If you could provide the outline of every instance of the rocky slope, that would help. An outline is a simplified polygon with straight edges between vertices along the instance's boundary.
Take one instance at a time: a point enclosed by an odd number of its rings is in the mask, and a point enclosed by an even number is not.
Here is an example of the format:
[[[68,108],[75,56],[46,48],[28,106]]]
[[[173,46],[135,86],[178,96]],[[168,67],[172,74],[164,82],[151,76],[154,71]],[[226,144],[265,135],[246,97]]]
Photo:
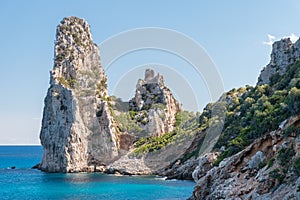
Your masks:
[[[50,74],[50,86],[45,101],[40,139],[45,152],[39,169],[50,172],[65,172],[88,171],[89,166],[96,164],[110,162],[118,156],[118,146],[114,122],[109,111],[107,103],[102,100],[108,97],[107,88],[107,79],[101,66],[100,59],[99,50],[97,46],[93,44],[89,26],[86,21],[75,17],[63,18],[57,28],[55,46],[55,52],[54,67]]]
[[[256,140],[244,150],[232,156],[225,159],[216,167],[212,167],[214,159],[208,160],[203,157],[200,159],[199,164],[193,173],[193,177],[197,184],[193,196],[189,199],[299,199],[300,197],[299,161],[300,150],[299,145],[300,138],[294,130],[289,137],[283,137],[289,127],[299,127],[300,116],[296,116],[291,118],[283,124],[281,128],[271,132]]]
[[[300,151],[299,147],[300,143],[300,86],[299,81],[300,73],[299,50],[300,39],[293,45],[288,38],[274,43],[271,58],[271,62],[262,71],[256,87],[247,86],[237,98],[231,99],[231,103],[227,104],[226,120],[220,137],[214,148],[213,152],[218,153],[220,156],[210,156],[211,159],[207,159],[208,154],[196,159],[199,162],[192,175],[197,184],[191,198],[189,199],[300,199]],[[232,96],[236,90],[232,90],[226,94]]]

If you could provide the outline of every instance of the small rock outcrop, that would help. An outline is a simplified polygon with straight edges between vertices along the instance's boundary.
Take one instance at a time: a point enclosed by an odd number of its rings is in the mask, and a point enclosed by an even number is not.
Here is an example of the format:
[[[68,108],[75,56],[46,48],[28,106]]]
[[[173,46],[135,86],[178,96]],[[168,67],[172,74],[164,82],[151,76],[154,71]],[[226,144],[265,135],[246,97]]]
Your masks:
[[[265,67],[264,67],[259,76],[258,80],[257,85],[269,84],[270,82],[270,77],[275,74],[277,73],[281,75],[286,71],[288,66],[295,62],[295,61],[300,59],[300,40],[299,40],[293,44],[291,40],[289,38],[285,38],[281,40],[273,43],[271,57],[270,63]]]
[[[142,124],[140,124],[147,134],[149,136],[160,136],[164,134],[173,130],[176,119],[175,118],[176,114],[182,110],[181,105],[174,97],[171,92],[169,88],[165,85],[163,76],[159,74],[155,75],[154,70],[148,68],[145,72],[145,76],[144,80],[139,79],[136,87],[136,93],[134,98],[129,101],[129,108],[130,110],[139,112],[138,118],[142,113],[146,114]]]
[[[98,47],[93,43],[89,25],[85,20],[74,17],[69,17],[63,19],[57,27],[56,35],[54,67],[50,74],[50,86],[47,93],[43,115],[42,126],[40,136],[41,143],[44,148],[44,153],[42,161],[39,167],[41,170],[49,172],[70,172],[89,171],[89,167],[97,164],[110,162],[118,156],[118,144],[113,119],[109,111],[107,102],[102,99],[108,98],[107,85],[107,79],[100,62],[100,55]]]
[[[139,143],[139,139],[147,141],[146,140],[152,137],[160,137],[167,133],[171,132],[175,129],[176,115],[182,110],[179,102],[175,99],[170,90],[165,84],[163,76],[159,74],[155,74],[154,70],[150,69],[146,69],[144,79],[138,80],[135,97],[129,101],[129,112],[119,111],[115,115],[118,125],[124,127],[119,130],[125,132],[121,133],[128,138],[127,143],[132,146],[124,145],[128,147],[122,149],[123,156],[108,166],[109,171],[115,171],[124,174],[136,174],[140,175],[151,174],[158,174],[163,175],[159,171],[168,166],[172,162],[173,162],[184,153],[186,144],[183,141],[182,144],[176,143],[176,145],[167,144],[149,152],[143,152],[137,153],[135,148],[139,148],[133,143],[135,142]],[[128,116],[128,112],[130,117],[127,128],[125,128],[124,116]],[[126,140],[120,140],[120,144]]]
[[[206,175],[207,172],[212,168],[213,164],[216,160],[219,155],[219,152],[211,152],[213,153],[209,153],[205,154],[199,158],[198,162],[198,166],[195,169],[192,174],[193,179],[197,182],[199,179]]]

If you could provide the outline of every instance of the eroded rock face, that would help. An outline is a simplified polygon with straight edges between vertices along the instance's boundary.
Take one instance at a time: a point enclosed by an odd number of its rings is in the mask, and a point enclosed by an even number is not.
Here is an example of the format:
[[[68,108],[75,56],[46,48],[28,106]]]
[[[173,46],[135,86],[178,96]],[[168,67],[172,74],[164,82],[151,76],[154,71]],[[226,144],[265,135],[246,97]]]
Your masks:
[[[50,74],[50,86],[45,101],[40,139],[44,149],[43,159],[40,168],[45,171],[52,172],[66,172],[89,171],[89,166],[100,163],[108,163],[115,159],[118,155],[118,146],[114,122],[109,111],[107,103],[101,99],[108,98],[107,87],[107,78],[101,66],[99,48],[93,44],[89,26],[85,20],[73,17],[63,19],[57,28],[55,47],[55,56],[54,67]]]
[[[259,199],[263,200],[276,199],[300,199],[300,193],[298,189],[300,186],[300,178],[292,171],[287,171],[282,183],[279,182],[279,174],[275,176],[273,175],[276,170],[282,170],[282,165],[278,160],[278,156],[282,150],[292,148],[295,153],[294,157],[290,155],[290,159],[295,159],[297,154],[299,154],[299,150],[297,147],[299,140],[299,135],[294,138],[288,138],[284,137],[282,128],[277,129],[256,140],[244,150],[230,157],[226,158],[217,167],[211,167],[211,164],[205,156],[200,158],[198,166],[193,173],[193,177],[197,184],[192,195],[191,200],[206,199]],[[299,116],[289,118],[283,130],[290,126],[294,126],[300,118]]]
[[[140,79],[136,86],[136,93],[134,98],[129,101],[129,109],[140,112],[144,110],[147,116],[144,124],[140,124],[148,135],[144,136],[160,136],[167,132],[171,132],[173,130],[174,126],[176,120],[175,117],[178,112],[182,110],[181,105],[174,97],[168,87],[165,85],[163,76],[159,74],[155,75],[154,70],[148,68],[145,72],[145,76],[144,80]]]
[[[287,67],[295,62],[295,61],[300,59],[300,40],[299,40],[293,44],[291,40],[288,38],[286,38],[276,42],[275,41],[272,47],[271,59],[269,64],[265,67],[264,67],[259,76],[257,85],[269,84],[270,82],[270,78],[273,74],[278,73],[281,75],[286,71]]]

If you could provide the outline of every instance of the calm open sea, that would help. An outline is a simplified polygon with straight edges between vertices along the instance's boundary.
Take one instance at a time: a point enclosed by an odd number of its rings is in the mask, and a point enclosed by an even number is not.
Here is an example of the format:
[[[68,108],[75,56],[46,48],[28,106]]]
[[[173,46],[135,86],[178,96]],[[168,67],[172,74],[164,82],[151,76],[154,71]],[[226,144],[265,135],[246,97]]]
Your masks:
[[[147,200],[158,199],[187,199],[192,193],[195,183],[191,181],[181,181],[173,180],[167,181],[157,177],[147,177],[135,176],[137,177],[105,175],[98,173],[57,174],[45,173],[30,168],[40,162],[43,151],[41,146],[0,146],[0,199],[86,199],[125,200],[134,200],[143,199]],[[17,169],[10,169],[13,165]]]

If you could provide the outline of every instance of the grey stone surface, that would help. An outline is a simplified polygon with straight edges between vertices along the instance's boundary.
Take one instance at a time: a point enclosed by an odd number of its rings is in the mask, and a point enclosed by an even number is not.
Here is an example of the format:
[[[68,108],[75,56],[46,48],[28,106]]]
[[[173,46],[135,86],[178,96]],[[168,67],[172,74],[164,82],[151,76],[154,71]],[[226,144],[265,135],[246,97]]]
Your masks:
[[[269,166],[267,165],[259,167],[259,163],[263,162],[267,156],[268,160],[275,158],[280,150],[272,151],[273,147],[282,143],[287,142],[289,143],[289,148],[294,148],[297,154],[299,154],[299,149],[296,144],[299,140],[299,136],[291,140],[284,138],[282,134],[283,130],[279,129],[275,133],[273,132],[268,133],[264,136],[256,140],[245,149],[230,157],[224,159],[218,166],[210,167],[206,157],[202,157],[199,159],[199,163],[193,173],[193,177],[197,184],[192,195],[191,200],[202,199],[259,199],[263,200],[272,199],[299,199],[300,193],[298,189],[300,182],[298,176],[288,171],[282,183],[279,183],[278,180],[271,175],[274,170],[277,170],[283,168],[276,158],[273,164]],[[288,118],[287,123],[289,127],[299,120],[300,116]]]
[[[129,110],[139,111],[146,110],[147,116],[147,123],[143,124],[143,128],[146,132],[148,136],[160,136],[164,134],[173,130],[176,119],[175,118],[176,114],[182,110],[181,104],[175,99],[171,92],[169,88],[165,85],[163,76],[159,74],[155,74],[154,70],[150,69],[146,69],[145,76],[144,80],[140,79],[136,86],[136,90],[135,97],[129,101]]]
[[[300,59],[300,40],[297,41],[293,44],[289,38],[286,38],[279,41],[273,43],[271,57],[270,63],[266,66],[264,67],[259,76],[258,80],[257,85],[261,85],[270,83],[270,78],[273,74],[278,73],[281,75],[286,71],[287,67],[296,61]]]
[[[251,169],[257,169],[261,163],[263,163],[265,159],[264,153],[261,151],[257,151],[255,155],[251,157],[250,161],[248,163],[248,167]]]

